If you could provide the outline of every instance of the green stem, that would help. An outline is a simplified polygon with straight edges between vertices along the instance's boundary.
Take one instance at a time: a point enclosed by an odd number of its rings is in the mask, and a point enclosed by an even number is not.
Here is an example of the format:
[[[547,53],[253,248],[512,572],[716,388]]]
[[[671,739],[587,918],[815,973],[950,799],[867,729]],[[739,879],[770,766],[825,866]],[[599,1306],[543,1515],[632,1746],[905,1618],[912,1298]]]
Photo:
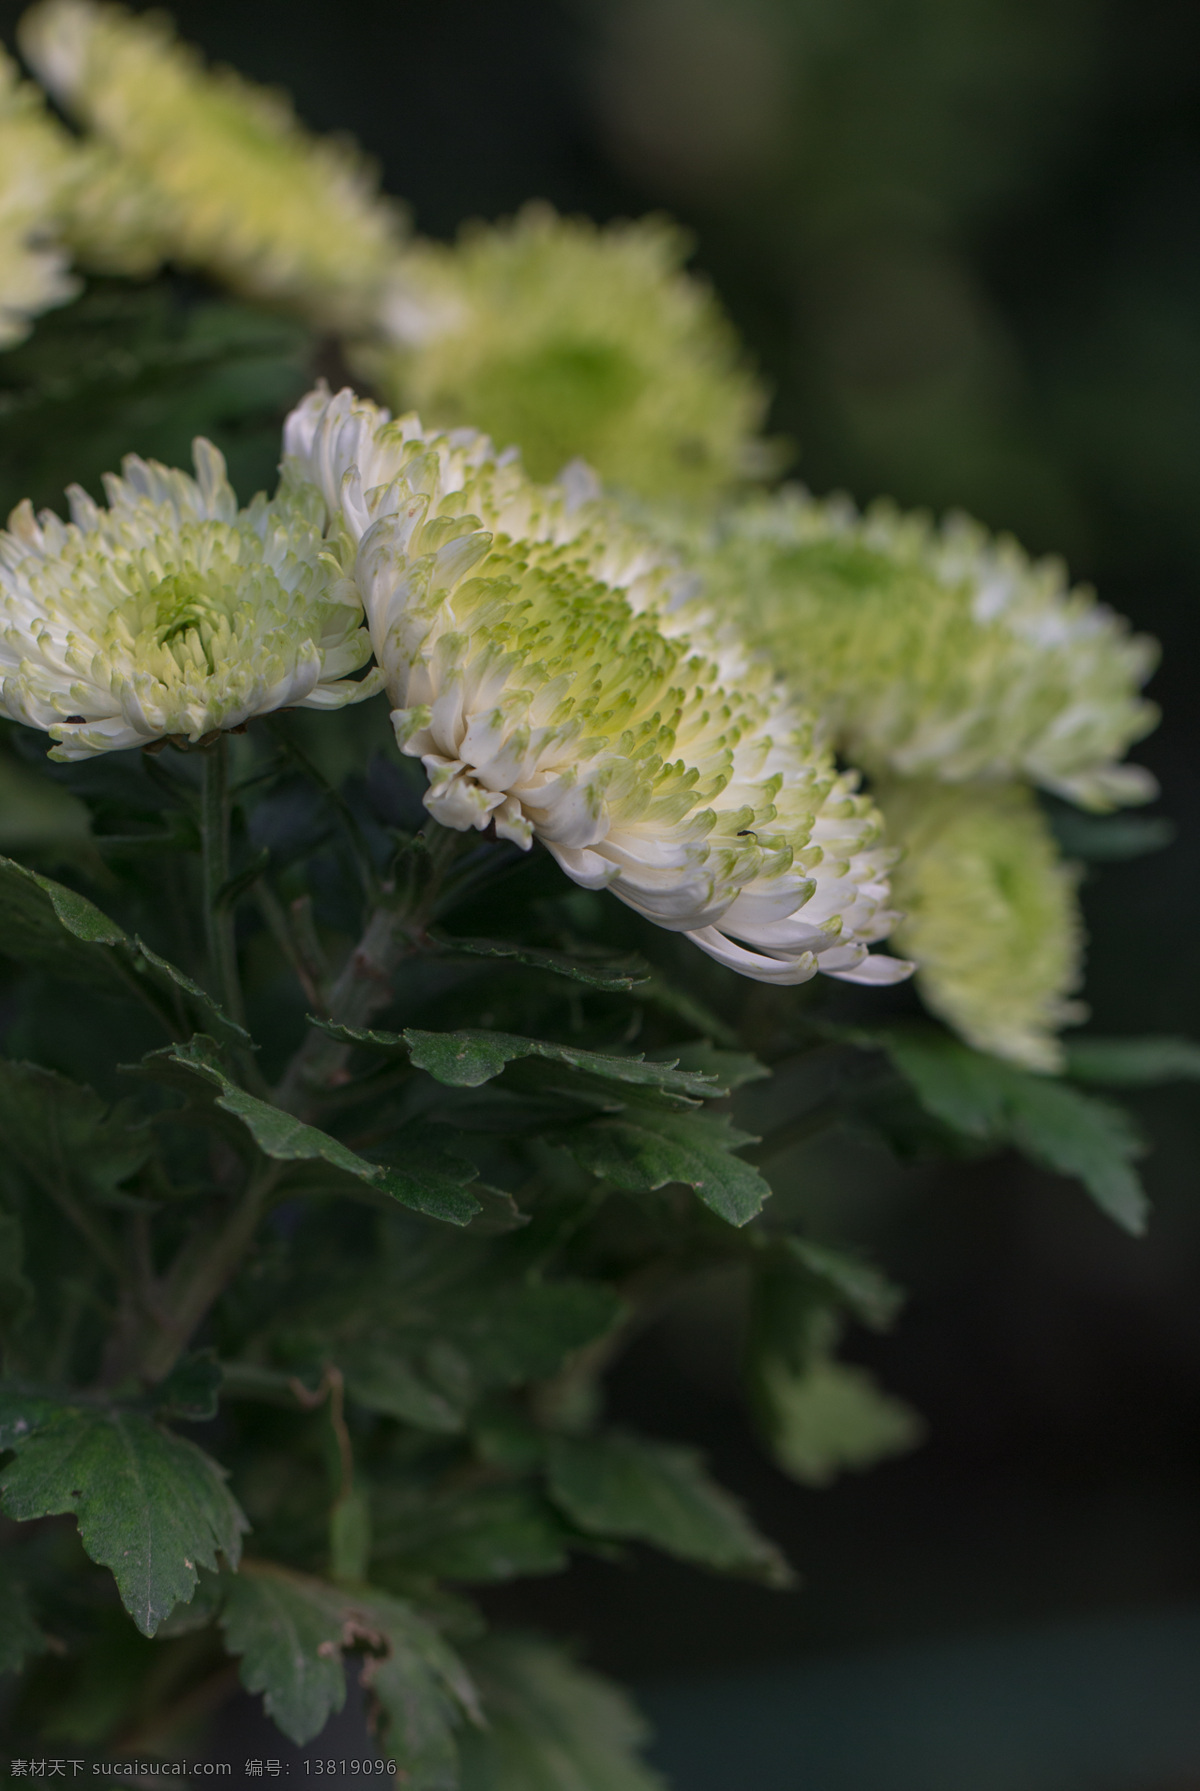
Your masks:
[[[386,889],[383,903],[372,912],[363,935],[344,965],[329,994],[328,1017],[341,1025],[362,1028],[394,1001],[393,974],[405,960],[421,950],[447,872],[463,841],[460,835],[431,822],[419,843],[424,854],[421,874],[413,879],[406,893]],[[302,1116],[309,1111],[314,1099],[343,1081],[351,1048],[321,1032],[311,1031],[293,1056],[273,1097],[276,1105]]]
[[[156,1332],[142,1356],[138,1371],[143,1380],[153,1384],[165,1377],[187,1345],[192,1335],[235,1272],[250,1244],[279,1173],[279,1165],[271,1164],[252,1176],[240,1200],[198,1262],[188,1262],[186,1274],[179,1277],[181,1285],[171,1285],[176,1277],[170,1276],[157,1301],[162,1314]]]
[[[231,811],[228,768],[228,736],[223,733],[202,755],[203,774],[201,822],[205,928],[209,967],[220,999],[229,1017],[241,1025],[244,1019],[244,1006],[238,977],[233,906],[216,899],[230,878],[230,831]]]

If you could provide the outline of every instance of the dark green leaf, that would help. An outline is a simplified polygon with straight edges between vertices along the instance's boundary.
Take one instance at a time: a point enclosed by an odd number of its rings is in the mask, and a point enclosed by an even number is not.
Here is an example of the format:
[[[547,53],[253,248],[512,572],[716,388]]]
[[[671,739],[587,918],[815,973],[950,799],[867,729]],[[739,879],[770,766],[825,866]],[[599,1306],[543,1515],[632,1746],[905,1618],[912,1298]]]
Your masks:
[[[488,1485],[436,1493],[433,1497],[376,1498],[374,1559],[410,1574],[426,1574],[455,1580],[485,1582],[502,1581],[525,1575],[555,1573],[566,1566],[569,1532],[545,1499],[524,1485]]]
[[[46,1652],[47,1642],[33,1615],[26,1589],[16,1578],[10,1566],[0,1557],[0,1674],[20,1671],[27,1660]]]
[[[1173,1082],[1200,1079],[1200,1043],[1181,1037],[1102,1038],[1084,1036],[1066,1041],[1067,1074],[1076,1080],[1125,1087],[1153,1086]]]
[[[112,1570],[124,1603],[142,1633],[150,1636],[175,1605],[189,1600],[197,1584],[199,1566],[216,1568],[218,1553],[236,1565],[247,1522],[226,1486],[222,1470],[198,1448],[134,1412],[64,1409],[36,1426],[17,1445],[19,1453],[0,1478],[3,1510],[17,1521],[67,1513],[75,1515],[88,1556]]]
[[[738,1503],[709,1477],[698,1454],[689,1449],[612,1432],[588,1438],[557,1436],[550,1439],[547,1452],[549,1490],[556,1503],[581,1530],[601,1536],[643,1541],[676,1556],[727,1572],[743,1574],[777,1587],[792,1583],[792,1573],[778,1550],[755,1529]]]
[[[531,1279],[500,1286],[469,1282],[459,1294],[444,1293],[423,1317],[411,1307],[405,1318],[386,1328],[380,1325],[332,1346],[351,1395],[361,1404],[427,1430],[448,1434],[461,1431],[469,1408],[484,1390],[549,1378],[575,1351],[606,1335],[625,1315],[626,1307],[610,1287],[596,1281]]]
[[[781,1248],[820,1288],[864,1323],[878,1329],[885,1329],[892,1323],[904,1301],[904,1293],[871,1265],[845,1249],[835,1248],[792,1235],[781,1243]]]
[[[300,1745],[320,1733],[328,1718],[344,1701],[343,1651],[366,1650],[362,1678],[380,1709],[387,1730],[386,1745],[411,1791],[457,1791],[457,1765],[454,1730],[463,1717],[480,1721],[476,1692],[463,1663],[432,1626],[409,1602],[372,1589],[346,1590],[266,1562],[248,1561],[239,1575],[231,1578],[222,1622],[230,1651],[242,1656],[241,1678],[248,1691],[263,1692],[265,1708],[288,1737]]]
[[[209,1348],[184,1356],[155,1390],[156,1408],[166,1415],[194,1422],[206,1421],[216,1415],[223,1374],[214,1350]]]
[[[373,1592],[354,1609],[350,1624],[361,1624],[362,1640],[384,1651],[367,1655],[361,1677],[382,1715],[386,1749],[405,1776],[403,1783],[413,1791],[457,1791],[459,1781],[455,1731],[464,1716],[471,1722],[481,1722],[476,1690],[462,1662],[428,1621],[404,1601]]]
[[[4,1141],[4,1157],[0,1162],[0,1180],[6,1167],[17,1166],[39,1187],[81,1188],[107,1195],[143,1165],[153,1149],[152,1137],[124,1106],[111,1107],[95,1091],[36,1064],[0,1059],[0,1136]]]
[[[880,1390],[867,1370],[820,1355],[798,1374],[781,1356],[759,1362],[755,1386],[760,1413],[776,1460],[794,1479],[811,1486],[827,1486],[841,1471],[867,1468],[882,1460],[915,1447],[924,1437],[924,1424],[911,1407]]]
[[[603,990],[625,992],[650,978],[649,966],[638,955],[588,957],[516,945],[511,942],[477,938],[454,938],[434,934],[434,941],[445,956],[471,956],[507,960],[526,967],[542,970]]]
[[[184,973],[121,928],[83,895],[8,859],[0,858],[0,939],[6,954],[62,977],[114,993],[129,990],[129,978],[141,977],[160,998],[182,996],[186,1007],[227,1041],[247,1042],[245,1031],[226,1017],[220,1007]]]
[[[625,1317],[626,1307],[614,1290],[603,1283],[568,1279],[534,1280],[514,1286],[475,1292],[463,1300],[458,1312],[445,1314],[445,1335],[466,1356],[477,1384],[486,1387],[513,1385],[552,1376],[575,1351],[606,1335]]]
[[[670,1047],[667,1051],[653,1054],[665,1060],[676,1062],[680,1068],[712,1079],[712,1094],[730,1092],[749,1083],[770,1078],[772,1071],[750,1053],[720,1048],[705,1039]]]
[[[240,1678],[247,1692],[263,1694],[265,1711],[289,1739],[300,1746],[320,1733],[331,1714],[342,1708],[345,1697],[345,1675],[342,1659],[345,1618],[345,1596],[332,1586],[248,1559],[239,1573],[229,1577],[221,1623],[228,1652],[241,1657]]]
[[[1102,1210],[1131,1233],[1140,1234],[1145,1227],[1148,1202],[1132,1164],[1143,1148],[1125,1112],[1049,1078],[1031,1074],[975,1051],[931,1027],[892,1028],[865,1038],[885,1050],[913,1088],[925,1108],[949,1126],[990,1143],[1013,1145],[1044,1166],[1080,1179]]]
[[[412,1063],[445,1085],[476,1088],[499,1075],[510,1062],[537,1057],[604,1080],[648,1088],[691,1101],[720,1093],[706,1076],[676,1069],[674,1062],[648,1062],[640,1057],[617,1057],[509,1034],[471,1029],[445,1033],[406,1029],[402,1034],[357,1030],[316,1021],[321,1029],[346,1042],[369,1045],[392,1051],[407,1051]]]
[[[319,1161],[427,1215],[456,1224],[466,1224],[481,1206],[463,1186],[477,1174],[473,1166],[447,1157],[427,1167],[415,1150],[406,1169],[370,1162],[328,1134],[240,1088],[225,1074],[212,1041],[198,1034],[186,1043],[164,1048],[143,1059],[142,1070],[173,1087],[194,1090],[197,1086],[214,1095],[217,1107],[239,1120],[264,1155],[280,1162]],[[453,1164],[453,1175],[441,1164]]]
[[[395,1345],[368,1342],[339,1348],[338,1359],[350,1397],[367,1408],[435,1433],[454,1434],[464,1429],[464,1403],[462,1382],[448,1394],[430,1377],[424,1366],[397,1352]]]
[[[599,1118],[584,1125],[559,1130],[551,1135],[584,1167],[629,1192],[649,1192],[675,1182],[690,1185],[705,1204],[732,1225],[743,1226],[759,1212],[771,1189],[754,1167],[732,1153],[755,1138],[736,1130],[726,1116],[675,1113],[640,1107],[619,1116]]]
[[[637,1758],[648,1737],[648,1727],[622,1690],[575,1664],[560,1648],[530,1637],[494,1635],[467,1651],[467,1661],[480,1692],[487,1727],[464,1733],[461,1740],[461,1791],[665,1791],[664,1782]]]

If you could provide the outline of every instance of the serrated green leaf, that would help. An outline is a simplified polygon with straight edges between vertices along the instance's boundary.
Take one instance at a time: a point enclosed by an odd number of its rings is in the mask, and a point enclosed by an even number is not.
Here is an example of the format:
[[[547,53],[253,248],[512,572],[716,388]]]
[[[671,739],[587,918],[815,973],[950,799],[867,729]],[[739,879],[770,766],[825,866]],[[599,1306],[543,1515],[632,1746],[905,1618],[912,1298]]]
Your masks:
[[[489,1636],[467,1651],[466,1659],[480,1691],[487,1727],[462,1735],[460,1791],[666,1791],[664,1781],[642,1763],[637,1754],[648,1738],[648,1726],[622,1690],[574,1663],[562,1649],[528,1636]]]
[[[15,1165],[39,1187],[56,1186],[108,1194],[143,1165],[153,1149],[153,1137],[124,1106],[113,1107],[90,1088],[36,1064],[0,1059],[0,1136],[4,1141],[4,1158],[0,1160],[0,1179],[6,1167]]]
[[[374,1511],[375,1533],[373,1557],[377,1566],[394,1567],[408,1574],[422,1574],[469,1582],[499,1582],[522,1576],[554,1573],[567,1566],[569,1531],[547,1501],[529,1486],[497,1484],[446,1491],[439,1488],[432,1497],[416,1492],[400,1495],[377,1492]]]
[[[525,967],[549,972],[595,988],[616,992],[626,992],[650,978],[650,968],[639,955],[586,957],[518,945],[506,941],[477,938],[455,938],[434,934],[434,942],[444,956],[469,956],[507,960]]]
[[[730,1092],[749,1083],[770,1078],[773,1072],[752,1054],[736,1050],[724,1049],[704,1038],[673,1046],[660,1054],[663,1060],[676,1061],[680,1069],[712,1079],[712,1094]]]
[[[1079,1037],[1066,1041],[1067,1075],[1076,1080],[1106,1085],[1130,1087],[1154,1086],[1179,1081],[1200,1080],[1200,1044],[1187,1038],[1149,1036],[1126,1038]]]
[[[757,1382],[758,1403],[772,1451],[780,1465],[801,1484],[825,1487],[843,1471],[864,1469],[916,1446],[923,1438],[925,1425],[909,1405],[882,1391],[867,1370],[821,1356],[798,1374],[778,1355],[759,1364]]]
[[[387,1748],[413,1791],[456,1791],[457,1766],[454,1730],[463,1717],[479,1721],[477,1695],[466,1668],[430,1623],[409,1602],[369,1588],[347,1590],[267,1562],[250,1560],[237,1576],[228,1576],[222,1624],[230,1651],[242,1657],[241,1678],[248,1691],[263,1693],[266,1711],[289,1738],[300,1745],[316,1736],[344,1701],[343,1652],[365,1650],[362,1680],[380,1707],[387,1729]]]
[[[189,1092],[202,1087],[221,1110],[234,1116],[245,1128],[263,1154],[280,1162],[321,1162],[392,1197],[401,1204],[435,1218],[456,1224],[466,1224],[481,1206],[464,1187],[478,1173],[470,1163],[444,1158],[441,1162],[455,1164],[454,1175],[437,1163],[421,1163],[421,1151],[414,1149],[405,1168],[371,1162],[326,1133],[242,1089],[224,1072],[212,1040],[196,1034],[191,1040],[149,1054],[140,1067],[144,1073]]]
[[[4,1560],[0,1557],[0,1674],[20,1671],[28,1660],[46,1652],[46,1639],[34,1617],[27,1591]]]
[[[754,1167],[732,1153],[742,1145],[756,1141],[753,1136],[736,1130],[726,1116],[675,1113],[640,1107],[617,1116],[607,1116],[548,1134],[566,1149],[582,1167],[630,1192],[650,1192],[675,1182],[689,1185],[709,1208],[733,1226],[741,1226],[757,1215],[772,1190]]]
[[[219,1005],[183,972],[126,932],[84,896],[11,860],[0,857],[0,946],[7,955],[65,978],[113,993],[129,992],[129,977],[140,977],[161,996],[182,996],[186,1006],[229,1042],[247,1043],[249,1035],[225,1015]]]
[[[19,1453],[0,1478],[0,1501],[7,1515],[19,1521],[53,1515],[74,1514],[87,1555],[113,1572],[123,1603],[144,1635],[151,1635],[176,1604],[189,1601],[198,1581],[197,1567],[217,1568],[219,1554],[235,1565],[248,1523],[227,1487],[222,1470],[197,1446],[164,1430],[139,1413],[63,1408],[16,1445]]]
[[[607,1335],[624,1318],[627,1308],[615,1291],[604,1283],[564,1278],[553,1280],[532,1279],[513,1286],[471,1291],[462,1299],[458,1311],[446,1314],[445,1336],[466,1356],[477,1384],[488,1388],[514,1385],[551,1376],[577,1350]]]
[[[464,1428],[464,1404],[461,1398],[452,1398],[432,1381],[417,1363],[382,1342],[345,1346],[338,1351],[338,1361],[350,1396],[364,1407],[434,1433],[455,1434]]]
[[[846,1249],[836,1248],[797,1236],[792,1236],[781,1241],[780,1248],[801,1270],[855,1317],[876,1329],[886,1329],[894,1320],[904,1301],[904,1293],[874,1267]]]
[[[793,1576],[778,1549],[756,1530],[737,1501],[710,1478],[699,1455],[691,1450],[614,1431],[590,1437],[553,1436],[547,1444],[547,1483],[552,1498],[579,1529],[594,1535],[646,1542],[681,1558],[727,1572],[745,1575],[777,1587],[792,1584]]]
[[[331,1714],[341,1709],[345,1699],[345,1674],[342,1661],[344,1597],[335,1587],[248,1559],[238,1574],[225,1578],[227,1590],[220,1620],[228,1652],[241,1657],[240,1679],[247,1692],[263,1695],[265,1711],[289,1739],[301,1746],[320,1733]]]
[[[473,1724],[481,1721],[476,1689],[460,1658],[425,1619],[408,1603],[373,1592],[360,1608],[365,1640],[383,1639],[385,1650],[366,1657],[361,1678],[382,1714],[386,1749],[405,1775],[404,1784],[413,1791],[457,1791],[459,1778],[455,1731],[464,1717]]]
[[[452,1434],[463,1430],[466,1412],[483,1391],[548,1378],[577,1350],[608,1334],[625,1317],[626,1307],[613,1290],[604,1283],[565,1279],[550,1281],[531,1279],[512,1284],[483,1285],[470,1281],[459,1294],[444,1293],[423,1317],[410,1305],[406,1321],[332,1345],[351,1395],[362,1404],[434,1433]]]
[[[1145,1229],[1148,1202],[1132,1163],[1144,1150],[1130,1120],[1122,1110],[1047,1077],[1034,1075],[975,1051],[929,1026],[895,1027],[859,1038],[885,1050],[928,1112],[959,1131],[994,1144],[1014,1146],[1048,1168],[1080,1180],[1103,1211],[1129,1232],[1138,1235]]]
[[[446,1086],[477,1088],[502,1073],[508,1064],[525,1059],[542,1059],[605,1081],[650,1089],[691,1101],[710,1097],[720,1092],[705,1075],[677,1069],[674,1062],[654,1062],[636,1056],[618,1057],[510,1034],[472,1029],[443,1033],[407,1029],[402,1033],[357,1030],[314,1020],[314,1024],[341,1041],[407,1053],[412,1063]]]

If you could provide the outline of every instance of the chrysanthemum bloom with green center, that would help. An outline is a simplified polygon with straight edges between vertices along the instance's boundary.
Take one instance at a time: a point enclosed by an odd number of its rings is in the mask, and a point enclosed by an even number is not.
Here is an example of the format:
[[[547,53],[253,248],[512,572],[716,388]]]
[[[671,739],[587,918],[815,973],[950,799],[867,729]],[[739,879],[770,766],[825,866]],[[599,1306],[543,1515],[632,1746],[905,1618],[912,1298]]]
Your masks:
[[[318,491],[293,483],[286,496],[270,503],[261,495],[240,512],[219,452],[202,438],[195,443],[196,478],[129,456],[120,477],[106,477],[107,509],[76,487],[70,489],[71,523],[22,503],[0,535],[0,710],[17,721],[45,730],[56,743],[50,756],[68,760],[172,737],[193,743],[287,705],[330,709],[369,695],[380,686],[374,674],[357,683],[349,676],[367,663],[371,651],[358,596],[324,547],[325,509]]]
[[[145,183],[160,211],[161,255],[204,270],[249,296],[287,305],[333,329],[368,327],[388,286],[401,234],[397,212],[378,196],[373,173],[343,141],[311,138],[298,124],[286,99],[255,86],[228,70],[207,71],[196,53],[174,41],[168,24],[159,15],[132,15],[122,7],[85,0],[42,0],[21,23],[21,48],[48,89],[70,114],[118,152]]]
[[[881,504],[860,517],[846,501],[819,502],[793,489],[731,511],[706,538],[685,550],[702,572],[707,599],[742,625],[753,644],[766,651],[803,700],[832,721],[838,748],[872,774],[919,776],[947,781],[1024,779],[1094,810],[1150,799],[1157,787],[1144,767],[1118,763],[1131,743],[1153,729],[1158,711],[1139,695],[1156,662],[1158,648],[1080,588],[1069,589],[1059,561],[1031,562],[1011,539],[993,538],[965,517],[951,518],[940,528]]]
[[[293,414],[284,436],[291,474],[321,486],[359,584],[402,751],[422,759],[431,779],[425,805],[445,826],[494,830],[525,848],[540,839],[574,882],[608,890],[656,923],[687,935],[714,958],[757,980],[799,984],[820,970],[857,982],[890,982],[910,967],[866,949],[889,931],[887,850],[879,845],[879,813],[814,742],[809,721],[789,706],[764,666],[750,664],[737,642],[697,623],[685,629],[666,607],[671,579],[629,532],[619,533],[607,555],[589,505],[573,515],[569,497],[532,485],[511,455],[498,461],[483,436],[426,433],[414,417],[393,424],[373,406],[318,391]]]
[[[64,181],[70,162],[70,146],[59,126],[46,113],[41,95],[29,84],[19,82],[12,61],[0,49],[0,348],[20,340],[28,331],[30,320],[41,311],[70,299],[79,288],[68,272],[68,257],[61,244],[57,226]]]
[[[918,963],[918,987],[927,1006],[979,1049],[1041,1072],[1063,1067],[1057,1030],[1086,1014],[1070,997],[1080,984],[1083,931],[1076,898],[1077,872],[1059,860],[1056,844],[1031,792],[1020,785],[949,786],[926,780],[886,782],[876,789],[890,837],[902,851],[892,879],[895,898],[904,915],[894,942]]]
[[[510,223],[466,227],[456,246],[416,243],[403,258],[401,282],[383,320],[395,347],[369,355],[367,369],[392,403],[417,410],[431,425],[480,427],[502,446],[516,443],[535,478],[552,479],[571,458],[583,457],[602,477],[647,495],[703,497],[760,469],[764,447],[754,439],[765,409],[764,393],[742,363],[735,336],[706,286],[681,270],[689,244],[678,229],[657,218],[599,228],[584,220],[560,218],[546,205],[531,205]]]

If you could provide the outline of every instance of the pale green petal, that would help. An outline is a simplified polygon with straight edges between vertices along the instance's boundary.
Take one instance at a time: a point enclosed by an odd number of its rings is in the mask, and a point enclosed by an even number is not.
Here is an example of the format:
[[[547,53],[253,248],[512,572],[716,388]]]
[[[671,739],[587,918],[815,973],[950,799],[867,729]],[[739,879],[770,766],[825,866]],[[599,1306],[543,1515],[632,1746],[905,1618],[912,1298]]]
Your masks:
[[[72,521],[20,504],[0,537],[0,711],[51,735],[55,759],[75,759],[169,737],[192,742],[287,706],[332,707],[369,693],[346,677],[371,658],[360,601],[325,547],[325,508],[316,490],[295,484],[273,504],[260,497],[240,511],[218,451],[200,438],[195,445],[196,477],[129,455],[120,477],[106,476],[107,508],[76,487],[70,491]]]
[[[956,787],[918,780],[886,783],[876,790],[891,838],[903,854],[892,873],[894,900],[905,915],[893,942],[918,964],[917,985],[927,1006],[976,1047],[1035,1070],[1053,1071],[1063,1067],[1058,1029],[1084,1017],[1084,1010],[1070,999],[1080,984],[1083,934],[1076,894],[1077,872],[1059,860],[1056,844],[1029,790],[1017,785]]]
[[[648,495],[704,496],[761,469],[763,448],[753,440],[765,410],[765,394],[741,362],[736,338],[707,286],[681,270],[690,244],[677,228],[658,218],[600,228],[584,220],[560,218],[546,205],[532,205],[504,225],[468,225],[455,246],[421,242],[405,255],[384,320],[395,345],[363,363],[375,383],[398,408],[415,408],[434,426],[482,428],[501,446],[517,444],[534,476],[549,479],[574,457],[582,457],[606,479]]]
[[[536,486],[511,454],[497,458],[486,436],[426,432],[414,416],[393,423],[373,405],[318,390],[293,413],[285,430],[286,480],[323,491],[340,553],[360,587],[401,750],[422,760],[430,779],[425,806],[450,828],[489,828],[526,849],[538,838],[572,879],[587,888],[605,888],[664,928],[685,933],[709,954],[757,980],[797,984],[821,970],[854,981],[897,980],[909,967],[867,950],[892,924],[878,811],[814,738],[812,725],[733,636],[671,606],[677,580],[672,564],[586,492]]]
[[[673,525],[689,560],[702,572],[708,600],[739,621],[806,701],[828,719],[840,751],[872,773],[950,780],[1022,778],[1097,810],[1153,797],[1155,781],[1142,767],[1117,764],[1130,744],[1154,728],[1158,711],[1139,695],[1157,660],[1156,643],[1136,635],[1085,588],[1069,588],[1061,562],[1029,560],[1016,543],[957,516],[936,529],[921,515],[905,516],[882,504],[860,516],[844,499],[821,503],[796,489],[731,510],[711,530]]]
[[[110,168],[106,174],[108,204],[124,232],[126,266],[152,266],[156,254],[205,271],[245,295],[286,305],[333,329],[369,327],[387,288],[402,235],[398,213],[378,192],[374,171],[343,140],[311,138],[297,122],[286,99],[227,70],[207,70],[196,52],[177,42],[163,16],[80,0],[41,0],[21,21],[21,49],[56,100],[126,163],[130,177],[123,195],[113,192],[121,177]],[[81,235],[88,220],[77,217]]]

